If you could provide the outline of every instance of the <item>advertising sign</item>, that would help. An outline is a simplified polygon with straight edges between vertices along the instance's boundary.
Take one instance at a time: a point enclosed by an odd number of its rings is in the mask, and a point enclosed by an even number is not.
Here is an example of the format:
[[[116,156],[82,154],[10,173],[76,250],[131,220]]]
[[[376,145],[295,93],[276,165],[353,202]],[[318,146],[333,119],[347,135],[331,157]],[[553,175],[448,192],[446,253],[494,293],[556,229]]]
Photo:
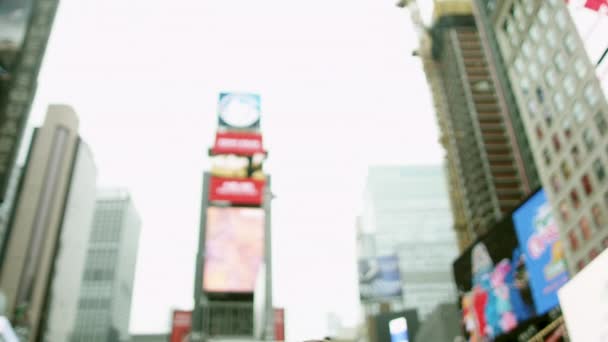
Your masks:
[[[285,316],[285,312],[283,308],[275,308],[274,311],[274,331],[275,341],[285,341],[285,322],[284,324]]]
[[[396,255],[364,259],[359,261],[359,281],[360,299],[363,301],[369,301],[394,298],[401,298],[402,294],[402,288],[399,265],[399,261]]]
[[[233,130],[255,130],[259,129],[260,123],[260,96],[255,94],[245,93],[220,93],[219,99],[218,110],[219,127],[222,129]]]
[[[256,154],[264,154],[262,135],[258,133],[244,132],[237,132],[232,131],[228,132],[217,132],[214,146],[212,149],[212,154],[231,154],[247,156],[252,156]]]
[[[219,201],[224,202],[230,202],[231,204],[244,205],[261,205],[263,201],[263,197],[265,184],[265,180],[227,178],[211,177],[210,182],[209,202]]]
[[[189,342],[189,336],[192,326],[192,311],[186,311],[176,310],[173,312],[172,329],[170,338],[170,342]]]
[[[407,321],[405,317],[399,317],[401,318],[392,319],[389,323],[389,329],[391,337],[391,342],[409,342],[407,326]]]
[[[265,219],[264,210],[259,208],[247,208],[229,207],[225,208],[209,207],[207,213],[204,253],[205,257],[203,273],[203,291],[210,293],[254,293],[256,279],[264,261],[264,231]]]
[[[533,299],[529,283],[529,276],[524,262],[525,256],[521,250],[515,233],[511,218],[507,217],[496,225],[484,236],[479,239],[456,260],[453,265],[455,282],[460,296],[460,306],[462,314],[462,324],[469,341],[478,341],[493,340],[497,337],[511,331],[523,322],[535,316]]]
[[[561,307],[571,341],[600,342],[608,341],[608,250],[605,250],[559,290],[558,294]]]
[[[558,305],[557,291],[569,280],[566,264],[564,260],[564,253],[559,234],[559,228],[552,212],[551,206],[544,191],[540,190],[532,196],[517,209],[513,213],[513,221],[520,245],[524,253],[526,265],[530,279],[531,288],[537,314],[543,314]]]

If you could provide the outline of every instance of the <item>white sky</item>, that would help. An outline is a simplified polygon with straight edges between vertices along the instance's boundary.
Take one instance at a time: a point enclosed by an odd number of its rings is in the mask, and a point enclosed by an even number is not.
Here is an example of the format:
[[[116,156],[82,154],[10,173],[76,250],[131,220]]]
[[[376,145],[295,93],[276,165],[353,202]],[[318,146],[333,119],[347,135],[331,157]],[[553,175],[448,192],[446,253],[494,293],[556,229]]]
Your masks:
[[[167,332],[172,308],[191,308],[200,205],[201,174],[209,164],[206,154],[216,128],[216,103],[218,92],[228,90],[257,92],[262,95],[263,129],[270,156],[266,169],[273,175],[273,191],[278,195],[273,205],[274,303],[286,308],[287,338],[292,341],[321,336],[327,331],[326,314],[334,311],[348,324],[358,321],[354,223],[360,204],[367,165],[374,163],[440,163],[442,157],[430,98],[419,59],[410,56],[416,41],[407,12],[396,7],[394,0],[311,0],[307,1],[265,0],[62,0],[43,70],[30,126],[39,124],[49,103],[70,103],[80,115],[82,137],[91,145],[100,173],[101,185],[121,185],[130,188],[143,220],[130,331],[137,333]],[[426,10],[431,1],[420,0]]]

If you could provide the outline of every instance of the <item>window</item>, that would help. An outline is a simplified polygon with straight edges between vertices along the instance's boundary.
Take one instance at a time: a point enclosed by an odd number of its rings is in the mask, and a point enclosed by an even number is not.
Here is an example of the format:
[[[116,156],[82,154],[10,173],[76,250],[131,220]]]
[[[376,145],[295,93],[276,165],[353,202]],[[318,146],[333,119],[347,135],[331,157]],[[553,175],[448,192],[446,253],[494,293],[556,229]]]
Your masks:
[[[571,149],[571,154],[575,167],[576,167],[580,166],[582,159],[582,157],[579,149],[577,145],[574,145]]]
[[[545,37],[548,44],[552,49],[555,49],[558,44],[558,40],[556,32],[553,29],[549,28],[546,33],[546,37]]]
[[[574,96],[574,95],[576,91],[576,84],[574,79],[572,75],[568,74],[569,75],[566,75],[563,81],[564,90],[565,90],[567,95],[570,96]]]
[[[523,61],[521,56],[516,59],[514,64],[515,68],[520,75],[525,73],[525,64]]]
[[[537,42],[538,43],[540,39],[541,35],[541,33],[538,24],[535,23],[530,29],[529,32],[529,34],[533,41]]]
[[[563,9],[559,11],[555,17],[556,22],[558,27],[562,30],[566,29],[567,25],[567,15],[565,14]]]
[[[530,41],[525,41],[523,45],[522,46],[522,51],[525,57],[529,58],[532,57],[532,47]],[[514,35],[514,32],[513,33]]]
[[[538,140],[542,140],[543,136],[543,132],[541,124],[537,124],[536,127],[536,133]]]
[[[565,109],[565,101],[562,94],[560,92],[556,92],[553,97],[553,101],[556,109],[557,109],[558,112],[563,112]]]
[[[559,192],[561,188],[561,184],[557,175],[555,174],[550,177],[550,181],[554,192],[557,193]],[[606,204],[608,207],[608,191],[606,194]]]
[[[593,169],[597,179],[601,182],[605,179],[606,174],[605,173],[605,169],[600,159],[596,159],[593,163]]]
[[[533,80],[538,80],[540,76],[540,73],[538,65],[534,62],[530,62],[528,66],[529,73]]]
[[[596,125],[597,129],[601,136],[604,136],[605,134],[608,130],[608,125],[605,119],[603,112],[599,112],[595,114],[594,118]]]
[[[589,175],[585,174],[581,179],[582,183],[585,193],[587,196],[591,195],[593,191],[593,187]]]
[[[570,216],[569,213],[569,211],[567,203],[565,200],[562,200],[559,205],[559,210],[563,221],[568,221]]]
[[[598,256],[598,251],[594,248],[593,247],[589,253],[589,259],[590,261],[594,259]]]
[[[564,71],[565,67],[566,69],[567,62],[565,54],[561,51],[559,51],[555,54],[554,59],[554,63],[558,71]]]
[[[575,230],[571,230],[568,234],[568,237],[570,245],[571,250],[575,251],[578,250],[579,247],[579,243],[577,235]]]
[[[576,209],[578,209],[580,206],[580,199],[576,190],[577,189],[572,189],[570,193],[570,197],[572,204],[572,206]]]
[[[535,90],[537,101],[541,104],[543,104],[545,98],[543,89],[540,87],[536,87],[536,90]]]
[[[546,65],[548,61],[549,57],[547,51],[547,50],[544,46],[540,45],[541,46],[538,46],[536,50],[538,55],[538,59],[541,63],[542,65]],[[551,84],[553,83],[548,83]]]
[[[566,160],[565,160],[560,164],[560,168],[563,176],[567,181],[570,178],[571,174],[571,170]]]
[[[522,77],[520,82],[520,86],[523,94],[527,96],[529,94],[531,85],[529,80],[527,77],[523,76]]]
[[[590,239],[592,234],[590,225],[589,221],[586,217],[582,217],[579,221],[579,225],[583,239],[587,241],[588,240]]]
[[[538,107],[536,102],[532,99],[531,98],[528,102],[528,110],[531,117],[535,117],[538,112]]]
[[[527,15],[531,15],[533,13],[534,9],[534,2],[528,1],[524,1],[525,7],[525,11]]]
[[[594,138],[590,128],[586,128],[583,132],[583,140],[588,151],[591,152],[593,149],[595,145]]]
[[[551,161],[551,156],[549,151],[546,147],[543,151],[543,157],[545,164],[546,165],[550,165]]]
[[[597,90],[592,84],[588,84],[584,89],[584,95],[587,102],[591,107],[594,107],[599,101],[599,96]]]
[[[547,25],[549,20],[549,14],[547,9],[546,6],[542,6],[538,13],[538,17],[543,25]]]
[[[587,72],[587,67],[583,59],[579,57],[580,58],[577,58],[574,64],[575,69],[576,73],[579,78],[580,79],[584,78]]]
[[[599,205],[598,204],[594,204],[591,209],[593,221],[594,223],[597,228],[602,228],[605,223],[605,220],[601,209]]]
[[[548,86],[552,86],[556,84],[557,83],[557,79],[556,72],[551,68],[545,72],[545,81]]]
[[[572,136],[572,128],[571,119],[569,118],[564,118],[563,123],[562,121],[563,128],[563,132],[565,137],[569,140]]]
[[[580,270],[584,269],[585,265],[586,265],[585,260],[579,260],[579,262],[577,264],[577,271],[582,271]]]
[[[551,127],[552,123],[553,115],[551,111],[547,108],[545,108],[543,112],[546,124],[547,124],[547,126]]]
[[[577,44],[575,35],[572,33],[568,33],[565,40],[566,50],[571,54],[576,51],[577,47]]]
[[[561,149],[561,145],[558,134],[556,133],[554,133],[552,137],[552,140],[553,146],[556,152],[559,152]]]
[[[581,123],[584,119],[586,115],[586,112],[582,104],[578,101],[575,102],[573,109],[573,115],[578,123]]]

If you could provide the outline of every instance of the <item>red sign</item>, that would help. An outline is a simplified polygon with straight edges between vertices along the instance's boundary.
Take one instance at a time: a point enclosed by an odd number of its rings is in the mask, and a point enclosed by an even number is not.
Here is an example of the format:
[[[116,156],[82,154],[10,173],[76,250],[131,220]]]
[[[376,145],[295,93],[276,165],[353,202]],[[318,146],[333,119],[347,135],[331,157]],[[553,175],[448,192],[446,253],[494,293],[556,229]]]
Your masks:
[[[216,135],[215,145],[212,149],[212,154],[232,154],[248,156],[260,153],[265,153],[263,146],[262,135],[258,133],[244,132],[218,132]]]
[[[285,313],[283,308],[274,308],[274,330],[275,340],[278,341],[285,341],[285,328],[284,319]]]
[[[261,205],[263,201],[263,193],[265,184],[265,180],[247,179],[221,178],[217,177],[211,177],[210,186],[209,201],[226,201],[232,204],[257,205]]]
[[[570,3],[570,2],[583,4],[586,7],[595,11],[600,11],[603,7],[605,11],[608,11],[608,0],[577,0],[579,1],[571,0],[566,0],[566,2]]]
[[[181,311],[177,310],[172,313],[173,315],[172,330],[170,338],[170,342],[187,342],[190,340],[189,337],[192,325],[192,311]]]

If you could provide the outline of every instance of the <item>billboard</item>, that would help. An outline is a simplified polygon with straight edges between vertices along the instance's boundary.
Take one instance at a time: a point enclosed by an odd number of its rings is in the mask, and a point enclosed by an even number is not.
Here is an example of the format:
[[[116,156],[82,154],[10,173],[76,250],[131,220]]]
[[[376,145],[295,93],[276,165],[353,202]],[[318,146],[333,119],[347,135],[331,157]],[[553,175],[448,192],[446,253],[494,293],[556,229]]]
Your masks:
[[[203,275],[203,291],[210,293],[254,293],[256,279],[264,260],[264,235],[265,219],[264,210],[260,208],[250,208],[228,207],[223,208],[209,207],[207,211],[205,237]]]
[[[209,202],[227,202],[238,205],[260,205],[263,203],[265,180],[249,179],[223,178],[211,176],[210,183]]]
[[[557,291],[567,282],[569,278],[565,261],[563,247],[560,241],[559,228],[553,214],[551,206],[544,191],[540,190],[534,194],[514,211],[512,217],[519,243],[524,254],[529,277],[536,314],[541,315],[558,305]]]
[[[189,342],[190,338],[189,336],[192,326],[192,311],[175,310],[173,313],[172,324],[172,329],[170,337],[170,342]]]
[[[30,107],[36,88],[36,81],[56,10],[58,5],[58,0],[0,0],[0,7],[0,201],[3,200],[5,191],[18,150],[23,131],[26,125]]]
[[[391,338],[391,342],[407,342],[409,341],[407,325],[407,318],[403,317],[392,319],[389,323],[389,330]]]
[[[285,310],[282,308],[274,308],[274,337],[275,341],[285,341]]]
[[[491,340],[514,329],[523,322],[535,316],[534,304],[529,282],[529,275],[524,262],[525,256],[519,246],[511,218],[507,217],[498,223],[484,236],[479,239],[453,263],[454,278],[459,294],[463,329],[468,340],[473,341]]]
[[[399,261],[397,255],[390,255],[363,259],[359,261],[358,269],[359,273],[359,283],[360,299],[363,301],[370,301],[395,298],[401,298],[402,294],[402,288],[399,265]]]
[[[263,162],[265,158],[265,154],[257,154],[253,156],[242,156],[230,154],[218,154],[211,156],[211,172],[212,176],[227,178],[236,178],[241,179],[246,178],[250,178],[258,180],[264,180],[266,177],[263,170]]]
[[[260,126],[261,102],[259,95],[248,93],[220,93],[218,107],[218,124],[220,129],[229,130],[258,130]]]
[[[246,156],[252,156],[256,154],[265,154],[263,147],[263,142],[262,135],[258,133],[244,132],[235,132],[231,131],[229,132],[220,132],[216,133],[215,143],[212,149],[212,154],[232,154]]]
[[[605,250],[570,280],[570,282],[561,288],[558,293],[562,311],[566,324],[568,333],[572,341],[598,342],[603,341],[608,341],[608,250]]]

